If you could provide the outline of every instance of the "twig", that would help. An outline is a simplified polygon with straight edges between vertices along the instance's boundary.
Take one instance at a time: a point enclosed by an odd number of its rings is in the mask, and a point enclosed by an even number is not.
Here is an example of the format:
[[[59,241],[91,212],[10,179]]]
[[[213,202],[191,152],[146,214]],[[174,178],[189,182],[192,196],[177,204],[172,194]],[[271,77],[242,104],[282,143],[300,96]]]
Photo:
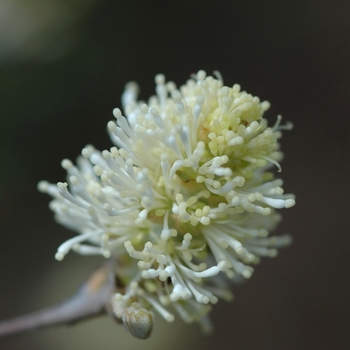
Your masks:
[[[71,324],[95,316],[110,312],[110,302],[111,296],[115,288],[115,284],[114,275],[112,271],[113,263],[109,261],[93,272],[91,276],[87,280],[72,297],[54,306],[35,312],[0,322],[0,338],[3,338],[56,325],[65,324]]]

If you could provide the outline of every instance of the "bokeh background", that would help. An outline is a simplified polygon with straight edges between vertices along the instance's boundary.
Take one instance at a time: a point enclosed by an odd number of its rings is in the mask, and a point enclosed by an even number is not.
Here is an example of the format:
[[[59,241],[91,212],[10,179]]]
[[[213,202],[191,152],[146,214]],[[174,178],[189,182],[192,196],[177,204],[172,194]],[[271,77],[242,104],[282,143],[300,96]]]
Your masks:
[[[295,125],[294,131],[284,133],[282,147],[286,156],[282,164],[285,190],[297,194],[297,206],[283,212],[284,218],[276,233],[288,232],[294,236],[294,246],[282,251],[276,259],[264,260],[246,285],[234,287],[235,301],[230,304],[219,302],[212,314],[216,332],[204,338],[197,326],[186,326],[179,322],[168,324],[158,318],[152,338],[144,342],[136,340],[107,317],[68,327],[55,328],[1,342],[0,348],[5,350],[114,349],[217,349],[264,350],[350,349],[350,273],[349,191],[350,47],[350,4],[348,0],[192,1],[68,0],[0,0],[0,312],[0,320],[53,304],[69,296],[103,259],[78,257],[72,253],[61,263],[54,260],[55,249],[72,234],[55,223],[48,208],[49,197],[37,192],[36,185],[43,178],[55,183],[66,178],[59,162],[64,158],[75,159],[85,145],[90,143],[100,149],[109,148],[111,144],[106,133],[106,123],[113,118],[112,109],[120,105],[120,96],[127,81],[136,80],[141,86],[141,98],[145,99],[154,92],[154,75],[161,72],[181,86],[193,72],[203,69],[210,73],[219,69],[226,84],[240,83],[243,89],[273,103],[266,116],[273,125],[278,114]]]

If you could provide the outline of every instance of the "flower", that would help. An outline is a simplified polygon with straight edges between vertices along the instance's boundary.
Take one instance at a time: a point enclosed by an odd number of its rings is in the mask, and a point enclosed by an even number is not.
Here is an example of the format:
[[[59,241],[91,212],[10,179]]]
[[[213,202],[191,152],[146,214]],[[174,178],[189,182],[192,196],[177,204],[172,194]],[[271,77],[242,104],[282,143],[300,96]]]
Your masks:
[[[156,75],[156,94],[146,103],[137,101],[138,87],[135,82],[127,84],[122,100],[126,118],[118,108],[113,111],[116,120],[108,123],[109,133],[116,147],[100,152],[90,145],[84,148],[76,166],[70,160],[62,160],[62,167],[68,171],[68,181],[57,185],[41,182],[38,189],[54,197],[50,207],[59,223],[79,233],[58,248],[55,259],[62,260],[71,249],[83,255],[99,254],[116,259],[115,271],[117,282],[116,292],[112,299],[114,314],[120,320],[126,319],[128,313],[136,314],[140,310],[143,319],[153,321],[143,326],[143,334],[148,334],[154,322],[146,310],[155,309],[169,322],[174,321],[174,309],[186,323],[199,321],[205,330],[209,330],[211,325],[207,314],[219,298],[231,300],[230,280],[251,277],[255,265],[264,256],[273,257],[277,255],[277,249],[290,243],[290,236],[268,237],[269,233],[281,218],[275,209],[288,208],[295,204],[294,195],[283,194],[282,181],[267,170],[274,164],[281,171],[279,163],[282,157],[278,142],[282,129],[290,129],[291,125],[280,126],[281,116],[271,128],[262,114],[269,108],[269,103],[242,91],[239,85],[225,86],[218,72],[215,78],[200,71],[178,90],[173,82],[166,83],[163,75]]]

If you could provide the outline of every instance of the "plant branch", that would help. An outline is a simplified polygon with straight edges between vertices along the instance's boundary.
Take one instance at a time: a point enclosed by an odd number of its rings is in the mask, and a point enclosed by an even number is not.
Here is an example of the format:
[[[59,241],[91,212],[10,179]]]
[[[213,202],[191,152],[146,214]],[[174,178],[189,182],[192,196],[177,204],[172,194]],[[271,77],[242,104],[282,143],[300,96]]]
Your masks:
[[[0,322],[0,338],[3,338],[56,325],[67,324],[71,324],[95,316],[110,312],[110,300],[115,288],[115,281],[112,267],[114,262],[109,261],[93,272],[87,280],[72,297],[58,304],[39,311]]]

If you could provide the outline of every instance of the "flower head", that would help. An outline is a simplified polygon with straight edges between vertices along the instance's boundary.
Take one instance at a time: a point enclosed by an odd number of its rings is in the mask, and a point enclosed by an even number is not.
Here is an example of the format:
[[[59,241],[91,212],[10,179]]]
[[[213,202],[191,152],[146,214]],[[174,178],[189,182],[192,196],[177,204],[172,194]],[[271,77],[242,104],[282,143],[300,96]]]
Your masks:
[[[117,289],[112,301],[115,316],[123,321],[127,312],[141,310],[142,316],[150,309],[155,309],[169,322],[174,320],[173,310],[186,322],[199,321],[205,329],[211,328],[207,316],[211,305],[217,302],[218,298],[231,299],[229,281],[241,277],[248,278],[252,275],[253,267],[264,256],[275,257],[278,248],[289,243],[289,236],[269,237],[269,231],[274,228],[280,217],[276,209],[292,207],[295,203],[293,195],[283,194],[282,181],[267,170],[274,165],[281,171],[279,163],[282,157],[278,142],[282,129],[290,129],[290,125],[280,126],[281,116],[273,127],[268,126],[263,114],[269,107],[269,103],[242,91],[239,85],[224,86],[220,75],[214,78],[201,71],[178,90],[173,82],[166,83],[163,75],[156,75],[156,96],[152,96],[147,103],[137,101],[138,86],[134,83],[128,83],[122,98],[126,118],[118,108],[112,111],[116,120],[108,123],[108,128],[115,147],[101,152],[90,146],[84,148],[76,166],[70,160],[63,160],[62,165],[68,172],[68,182],[55,185],[44,182],[39,183],[39,189],[55,198],[50,204],[58,222],[79,234],[62,244],[55,255],[60,261],[71,249],[83,255],[100,254],[106,257],[114,256],[116,260]]]

